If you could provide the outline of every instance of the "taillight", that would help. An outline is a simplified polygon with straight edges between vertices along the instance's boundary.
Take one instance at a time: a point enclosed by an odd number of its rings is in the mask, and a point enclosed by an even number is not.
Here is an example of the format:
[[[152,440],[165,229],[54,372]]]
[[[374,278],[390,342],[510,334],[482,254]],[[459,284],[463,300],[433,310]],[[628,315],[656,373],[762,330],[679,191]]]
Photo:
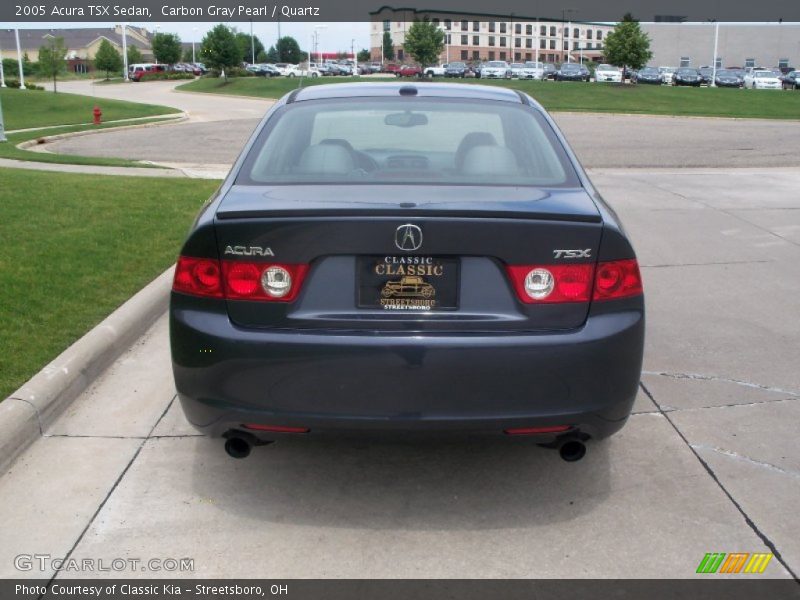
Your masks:
[[[595,301],[623,298],[639,295],[643,293],[642,281],[637,261],[632,259],[598,263],[596,274],[593,297]]]
[[[180,256],[177,263],[173,285],[174,291],[200,296],[261,301],[291,302],[296,298],[308,269],[308,264],[294,264],[255,263],[234,261],[220,261],[213,259]]]
[[[234,261],[222,261],[222,270],[226,298],[234,299],[283,302],[291,302],[297,297],[303,280],[308,270],[308,265],[301,264],[254,263]]]
[[[531,435],[555,433],[560,433],[568,431],[573,427],[569,425],[556,425],[554,426],[519,428],[505,429],[504,433],[508,435]]]
[[[217,260],[180,256],[177,262],[173,284],[173,290],[194,295],[220,298],[223,296],[222,287],[221,269]]]
[[[594,269],[594,264],[573,264],[569,265],[551,265],[507,266],[507,270],[520,300],[527,304],[546,303],[586,302],[591,298],[591,292]]]

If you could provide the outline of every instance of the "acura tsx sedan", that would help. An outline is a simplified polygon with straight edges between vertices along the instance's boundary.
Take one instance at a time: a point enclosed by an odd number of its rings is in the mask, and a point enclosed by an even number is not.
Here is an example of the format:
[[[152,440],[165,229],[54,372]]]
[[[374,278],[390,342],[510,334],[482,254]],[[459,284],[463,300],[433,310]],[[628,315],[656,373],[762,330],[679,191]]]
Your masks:
[[[566,461],[582,458],[589,439],[601,439],[621,429],[630,414],[640,376],[644,334],[643,288],[636,257],[619,219],[598,194],[552,119],[529,95],[504,88],[454,84],[357,83],[308,87],[290,92],[268,111],[222,185],[201,210],[178,257],[170,306],[171,351],[176,388],[187,419],[204,434],[225,438],[229,455],[243,458],[256,446],[289,436],[353,433],[491,434],[528,437],[537,444],[558,448]]]

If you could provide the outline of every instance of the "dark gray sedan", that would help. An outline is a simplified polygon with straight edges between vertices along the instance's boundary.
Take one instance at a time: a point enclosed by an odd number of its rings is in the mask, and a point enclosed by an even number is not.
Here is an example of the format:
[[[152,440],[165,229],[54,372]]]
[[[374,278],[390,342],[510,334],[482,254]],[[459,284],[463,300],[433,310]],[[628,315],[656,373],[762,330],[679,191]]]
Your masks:
[[[558,449],[566,461],[582,458],[587,440],[607,437],[624,426],[638,391],[644,339],[644,303],[641,277],[634,251],[615,213],[604,203],[551,118],[529,95],[501,87],[451,84],[363,83],[305,87],[290,92],[269,110],[221,186],[199,213],[177,262],[170,307],[171,351],[176,388],[187,419],[205,434],[224,437],[229,455],[242,458],[254,447],[289,436],[374,432],[460,433],[521,436]]]

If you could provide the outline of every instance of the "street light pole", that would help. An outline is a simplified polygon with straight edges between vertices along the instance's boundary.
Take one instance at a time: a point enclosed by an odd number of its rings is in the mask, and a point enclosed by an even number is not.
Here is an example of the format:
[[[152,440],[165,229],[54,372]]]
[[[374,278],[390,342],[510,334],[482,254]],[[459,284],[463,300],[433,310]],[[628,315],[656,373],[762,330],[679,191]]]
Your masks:
[[[253,25],[253,21],[254,20],[250,19],[250,26],[251,48],[251,65],[255,63],[254,42]]]
[[[355,39],[351,39],[351,53],[353,57],[354,65],[353,72],[353,76],[357,77],[359,76],[358,67],[358,63],[357,56],[354,49],[355,41]]]
[[[15,34],[17,53],[19,73],[20,84],[19,89],[26,89],[24,82],[24,75],[22,55],[20,47],[20,43],[18,30],[19,29],[15,28]]]
[[[193,27],[192,48],[192,60],[193,64],[196,63],[195,45],[198,29],[196,26],[194,29]]]
[[[127,23],[123,23],[122,30],[122,43],[123,65],[124,72],[123,75],[124,81],[129,82],[129,75],[128,71],[129,67],[128,63],[127,44],[127,37],[126,33],[127,27]]]
[[[7,140],[6,135],[5,137],[4,123],[1,98],[0,100],[0,142],[6,142]],[[2,62],[1,60],[0,58],[0,62]]]
[[[716,87],[716,76],[718,53],[718,45],[719,23],[717,20],[715,23],[714,51],[713,55],[712,72],[712,78],[710,83],[710,87]]]

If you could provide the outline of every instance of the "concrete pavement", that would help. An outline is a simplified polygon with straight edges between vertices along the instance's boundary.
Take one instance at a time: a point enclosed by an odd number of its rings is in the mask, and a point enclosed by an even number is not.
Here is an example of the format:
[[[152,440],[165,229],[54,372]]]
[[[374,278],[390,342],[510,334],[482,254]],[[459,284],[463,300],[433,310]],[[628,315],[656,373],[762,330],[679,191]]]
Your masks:
[[[199,437],[185,421],[176,400],[170,372],[166,319],[160,321],[78,399],[0,479],[0,510],[15,526],[6,530],[0,552],[0,577],[52,575],[14,570],[13,555],[25,552],[84,558],[194,558],[192,576],[252,577],[692,577],[705,552],[776,552],[764,576],[785,577],[800,573],[800,461],[796,441],[800,386],[796,357],[800,339],[800,231],[799,174],[794,170],[616,170],[593,170],[592,179],[622,217],[636,245],[643,270],[648,309],[648,336],[642,389],[628,425],[612,439],[590,445],[585,460],[571,464],[523,440],[391,442],[289,440],[257,450],[244,462],[225,456],[221,441]],[[140,577],[160,575],[143,570],[104,575]]]

